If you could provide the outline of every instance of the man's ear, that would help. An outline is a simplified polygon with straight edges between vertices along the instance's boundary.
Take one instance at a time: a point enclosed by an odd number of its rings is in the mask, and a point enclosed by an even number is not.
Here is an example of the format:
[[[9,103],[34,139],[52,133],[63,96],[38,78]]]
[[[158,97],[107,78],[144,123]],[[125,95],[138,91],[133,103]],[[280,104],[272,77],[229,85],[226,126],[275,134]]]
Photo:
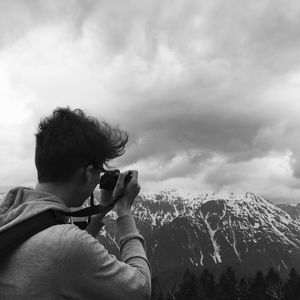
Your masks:
[[[92,165],[88,165],[81,168],[77,171],[77,173],[76,177],[80,184],[84,184],[88,182],[92,179],[93,169],[94,167]]]
[[[93,178],[94,171],[94,167],[93,165],[89,165],[85,167],[84,170],[84,178],[85,182],[90,182]]]

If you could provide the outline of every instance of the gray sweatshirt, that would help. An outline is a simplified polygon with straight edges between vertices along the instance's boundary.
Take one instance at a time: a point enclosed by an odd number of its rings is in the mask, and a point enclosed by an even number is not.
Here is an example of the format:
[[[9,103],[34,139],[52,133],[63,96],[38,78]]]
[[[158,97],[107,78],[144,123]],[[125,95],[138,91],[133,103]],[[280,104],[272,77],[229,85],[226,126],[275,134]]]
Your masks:
[[[115,256],[109,254],[99,241],[83,230],[72,224],[55,225],[38,233],[27,240],[9,254],[0,258],[0,299],[28,299],[32,300],[37,299],[100,299],[111,300],[116,299],[129,300],[150,299],[151,280],[150,267],[144,249],[144,240],[137,230],[133,216],[127,215],[117,219],[117,228],[120,238],[120,253],[121,261],[117,260]],[[53,209],[61,211],[69,211],[61,199],[53,195],[21,187],[10,191],[0,206],[0,233],[9,228],[30,217],[49,209]]]

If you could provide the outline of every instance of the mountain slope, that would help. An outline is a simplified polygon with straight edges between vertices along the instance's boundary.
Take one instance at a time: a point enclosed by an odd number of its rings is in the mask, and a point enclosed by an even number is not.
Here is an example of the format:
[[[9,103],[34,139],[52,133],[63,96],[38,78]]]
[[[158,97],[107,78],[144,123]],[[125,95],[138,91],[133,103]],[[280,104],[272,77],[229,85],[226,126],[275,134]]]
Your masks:
[[[281,204],[277,205],[279,208],[287,212],[293,220],[298,221],[300,221],[300,203],[296,205],[285,204]]]
[[[231,264],[242,272],[253,273],[258,269],[265,270],[272,266],[286,274],[292,266],[297,266],[299,262],[300,240],[300,223],[292,219],[288,213],[265,199],[250,193],[242,195],[229,194],[225,195],[215,194],[206,194],[195,197],[183,197],[175,192],[162,192],[157,194],[141,195],[135,206],[134,212],[140,232],[145,236],[147,243],[147,251],[154,273],[165,273],[180,268],[189,268],[207,267],[217,270]],[[109,222],[99,239],[108,247],[117,254],[113,222]]]

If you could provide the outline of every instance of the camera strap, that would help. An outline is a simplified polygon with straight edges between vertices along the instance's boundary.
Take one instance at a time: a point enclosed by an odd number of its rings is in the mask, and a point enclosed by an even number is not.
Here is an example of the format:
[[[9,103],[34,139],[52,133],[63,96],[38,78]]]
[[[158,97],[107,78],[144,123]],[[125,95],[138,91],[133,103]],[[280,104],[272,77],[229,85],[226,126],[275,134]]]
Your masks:
[[[97,214],[105,214],[112,210],[115,205],[119,200],[122,197],[118,197],[110,204],[106,206],[104,205],[92,205],[89,207],[75,211],[71,212],[68,212],[64,213],[65,215],[75,217],[84,217],[91,216]]]
[[[66,224],[65,216],[82,217],[89,216],[100,213],[104,215],[111,210],[119,199],[116,199],[113,203],[107,206],[99,205],[93,205],[87,208],[72,212],[48,210],[41,213],[23,221],[8,229],[0,233],[0,257],[12,251],[28,239],[33,236],[39,232],[44,230],[55,225],[62,224]],[[89,222],[73,222],[81,229],[85,229]]]
[[[41,213],[21,222],[10,228],[0,233],[0,257],[6,254],[11,252],[25,241],[34,235],[43,230],[52,226],[65,223],[64,217],[62,212],[59,212],[51,210],[48,210]]]

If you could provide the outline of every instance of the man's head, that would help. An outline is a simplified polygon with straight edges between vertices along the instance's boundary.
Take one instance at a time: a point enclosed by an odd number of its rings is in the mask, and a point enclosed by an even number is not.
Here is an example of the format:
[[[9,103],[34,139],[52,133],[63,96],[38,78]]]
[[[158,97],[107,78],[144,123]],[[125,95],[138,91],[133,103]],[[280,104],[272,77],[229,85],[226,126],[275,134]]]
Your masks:
[[[66,184],[75,180],[82,180],[83,183],[91,178],[86,177],[92,172],[100,173],[100,169],[110,160],[124,154],[124,148],[128,140],[128,134],[120,129],[112,127],[104,122],[100,122],[96,119],[86,115],[81,109],[72,110],[69,108],[56,108],[50,116],[45,118],[39,124],[36,139],[35,162],[37,170],[39,183]],[[91,188],[95,188],[93,180]]]

